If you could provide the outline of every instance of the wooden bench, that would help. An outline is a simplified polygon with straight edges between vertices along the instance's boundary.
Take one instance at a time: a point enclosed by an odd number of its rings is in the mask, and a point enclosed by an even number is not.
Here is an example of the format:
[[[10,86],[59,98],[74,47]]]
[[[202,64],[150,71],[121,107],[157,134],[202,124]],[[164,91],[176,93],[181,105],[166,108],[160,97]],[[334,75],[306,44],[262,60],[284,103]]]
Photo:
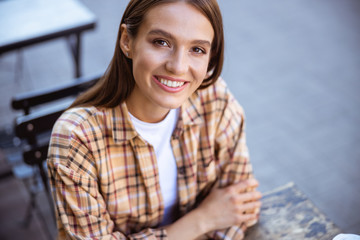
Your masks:
[[[49,188],[47,175],[44,166],[46,161],[51,131],[55,122],[59,117],[69,106],[78,94],[96,83],[102,75],[100,73],[90,77],[83,77],[76,79],[70,83],[66,83],[45,89],[28,92],[14,96],[11,101],[12,109],[23,112],[15,119],[14,128],[15,136],[21,140],[21,152],[23,162],[30,166],[37,167],[42,182],[45,189],[50,206],[52,206],[52,200]],[[21,176],[15,172],[26,168],[23,166],[17,166],[17,169],[13,169],[15,175]],[[35,194],[30,193],[30,201],[33,207]],[[28,216],[24,219],[30,219]]]

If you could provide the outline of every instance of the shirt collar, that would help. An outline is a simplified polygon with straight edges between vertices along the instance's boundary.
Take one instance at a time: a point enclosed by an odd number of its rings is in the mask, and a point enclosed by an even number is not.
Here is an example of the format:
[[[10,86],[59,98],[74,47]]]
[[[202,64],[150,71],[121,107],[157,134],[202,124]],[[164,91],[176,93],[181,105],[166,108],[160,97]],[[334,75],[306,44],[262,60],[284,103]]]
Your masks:
[[[111,109],[112,113],[112,129],[114,140],[117,143],[130,140],[138,136],[139,135],[135,129],[129,116],[127,107],[125,101],[119,105],[121,106]],[[198,91],[196,91],[184,102],[180,108],[179,120],[176,127],[174,131],[174,136],[178,136],[188,127],[195,125],[202,125],[203,121],[201,114],[199,111],[200,109],[201,103]]]
[[[180,108],[180,113],[178,122],[176,127],[173,133],[173,137],[175,138],[179,138],[182,133],[188,128],[195,125],[202,125],[203,123],[203,119],[201,113],[199,112],[201,104],[201,103],[198,91],[197,91],[191,95],[182,105]]]
[[[202,124],[203,121],[202,116],[200,112],[201,108],[201,103],[199,93],[197,90],[196,92],[191,95],[184,103],[181,107],[181,111],[180,115],[184,126],[193,125],[197,125]]]
[[[130,116],[129,116],[127,107],[125,102],[124,102],[119,105],[121,106],[112,109],[112,128],[113,136],[115,143],[118,143],[124,141],[130,140],[138,136],[138,134],[135,129],[132,123]]]

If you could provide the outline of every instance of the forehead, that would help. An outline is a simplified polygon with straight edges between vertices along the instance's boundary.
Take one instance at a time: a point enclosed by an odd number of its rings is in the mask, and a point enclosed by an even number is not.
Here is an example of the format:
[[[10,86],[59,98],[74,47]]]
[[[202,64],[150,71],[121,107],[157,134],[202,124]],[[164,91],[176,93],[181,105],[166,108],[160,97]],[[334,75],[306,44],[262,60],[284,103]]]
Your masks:
[[[161,4],[152,8],[148,11],[144,17],[144,20],[139,29],[139,33],[145,34],[149,32],[154,29],[158,29],[163,30],[170,33],[171,35],[189,40],[197,39],[198,40],[206,40],[212,42],[214,35],[214,31],[210,22],[206,16],[196,8],[188,3],[182,2],[177,2],[173,3],[169,3]]]

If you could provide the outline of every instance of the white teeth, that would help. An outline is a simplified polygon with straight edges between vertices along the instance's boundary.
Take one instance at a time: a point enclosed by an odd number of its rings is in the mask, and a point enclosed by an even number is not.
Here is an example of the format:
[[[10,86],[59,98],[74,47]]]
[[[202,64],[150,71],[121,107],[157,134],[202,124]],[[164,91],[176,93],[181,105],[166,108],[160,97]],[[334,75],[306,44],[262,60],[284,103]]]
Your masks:
[[[160,82],[163,84],[169,87],[175,88],[184,85],[184,82],[172,81],[164,79],[163,80],[161,77]]]

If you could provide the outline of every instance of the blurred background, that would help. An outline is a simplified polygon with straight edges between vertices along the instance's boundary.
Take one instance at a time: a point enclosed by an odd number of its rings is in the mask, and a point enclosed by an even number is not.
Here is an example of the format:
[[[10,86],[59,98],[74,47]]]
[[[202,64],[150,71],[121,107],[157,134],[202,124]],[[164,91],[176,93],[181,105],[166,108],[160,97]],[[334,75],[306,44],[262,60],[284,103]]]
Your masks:
[[[226,56],[223,75],[231,90],[245,110],[247,118],[247,139],[256,176],[260,183],[260,190],[265,192],[291,181],[324,213],[344,232],[360,234],[360,64],[360,0],[308,0],[274,1],[227,0],[219,1],[224,20],[226,44]],[[7,154],[14,151],[13,130],[13,121],[18,113],[11,110],[10,102],[13,95],[24,92],[73,81],[74,77],[73,62],[64,39],[58,39],[0,55],[0,171],[9,168]],[[43,191],[36,196],[42,214],[34,214],[27,228],[21,226],[29,201],[29,195],[22,181],[11,175],[0,179],[0,239],[48,239],[49,235],[43,226],[41,215],[45,216],[51,236],[56,232],[50,220],[51,216]],[[82,37],[81,65],[83,76],[89,76],[104,71],[111,59],[122,13],[128,1],[109,0],[105,1],[83,0],[79,1],[97,17],[97,24],[95,30],[85,32]]]

